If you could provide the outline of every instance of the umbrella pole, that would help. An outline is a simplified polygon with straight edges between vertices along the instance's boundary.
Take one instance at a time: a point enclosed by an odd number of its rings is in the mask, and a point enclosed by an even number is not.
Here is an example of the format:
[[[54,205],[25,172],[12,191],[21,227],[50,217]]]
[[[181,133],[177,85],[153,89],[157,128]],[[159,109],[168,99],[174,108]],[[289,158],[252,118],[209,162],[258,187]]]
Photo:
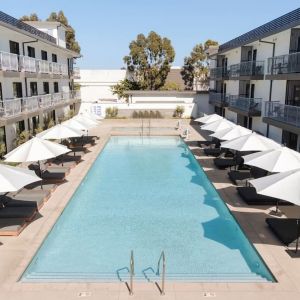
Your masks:
[[[277,199],[276,204],[276,214],[278,214],[279,203],[279,199]]]
[[[297,219],[297,235],[296,246],[295,253],[297,253],[299,244],[299,240],[300,226],[299,219]]]
[[[39,171],[40,177],[42,180],[42,172],[41,168],[40,161],[38,161]],[[41,179],[41,189],[43,189],[43,183]]]

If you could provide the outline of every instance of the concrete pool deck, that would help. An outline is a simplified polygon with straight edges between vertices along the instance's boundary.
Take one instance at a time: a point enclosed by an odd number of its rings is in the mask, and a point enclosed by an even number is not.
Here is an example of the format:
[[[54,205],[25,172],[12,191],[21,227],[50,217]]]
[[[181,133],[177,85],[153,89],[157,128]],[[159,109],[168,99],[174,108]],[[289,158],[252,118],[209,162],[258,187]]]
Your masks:
[[[202,299],[206,298],[227,299],[281,299],[300,299],[300,258],[291,258],[286,249],[276,238],[268,228],[264,220],[272,208],[265,206],[250,207],[244,204],[237,194],[234,187],[228,179],[226,170],[216,170],[213,166],[212,158],[203,155],[202,150],[194,146],[193,141],[204,139],[204,134],[197,131],[189,124],[189,120],[182,120],[183,129],[190,125],[191,135],[187,142],[195,156],[238,221],[248,238],[255,246],[277,280],[277,283],[200,283],[166,282],[166,294],[162,297],[154,283],[134,283],[134,296],[129,296],[125,283],[26,283],[17,281],[20,277],[36,251],[54,224],[83,178],[111,135],[123,135],[139,134],[143,130],[145,134],[149,134],[148,125],[145,121],[143,128],[140,120],[105,120],[100,127],[91,132],[101,137],[95,146],[84,157],[82,162],[72,170],[67,177],[67,181],[56,189],[35,220],[17,237],[0,237],[0,299],[73,299],[83,298],[92,299],[159,299]],[[178,134],[178,131],[174,130],[177,120],[151,120],[150,135],[165,135]],[[288,217],[296,217],[300,215],[300,208],[293,206],[280,206],[281,211]]]

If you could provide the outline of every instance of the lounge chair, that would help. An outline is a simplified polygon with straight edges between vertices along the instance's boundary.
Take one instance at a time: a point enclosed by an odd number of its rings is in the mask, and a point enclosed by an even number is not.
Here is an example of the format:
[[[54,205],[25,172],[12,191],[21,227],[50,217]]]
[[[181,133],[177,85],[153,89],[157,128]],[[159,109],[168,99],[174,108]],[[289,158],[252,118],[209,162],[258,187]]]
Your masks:
[[[215,166],[220,169],[227,169],[225,168],[241,165],[243,164],[243,159],[240,157],[235,157],[231,158],[215,158],[214,161]]]
[[[44,200],[40,198],[36,198],[32,197],[32,201],[31,199],[21,198],[16,198],[8,196],[1,196],[1,204],[5,207],[32,207],[38,210],[40,210],[44,203]]]
[[[264,170],[259,168],[253,167],[249,170],[245,169],[246,170],[233,170],[228,172],[228,175],[231,180],[235,185],[239,185],[246,184],[248,180],[262,177],[267,175],[267,171]]]
[[[297,220],[299,220],[300,219],[289,218],[285,219],[273,218],[266,218],[266,222],[269,226],[272,231],[276,236],[284,245],[288,246],[293,242],[299,237],[300,237],[300,231],[298,227]]]
[[[27,224],[24,219],[18,218],[2,218],[4,219],[0,219],[0,235],[3,236],[18,236],[21,232],[26,226]]]
[[[205,146],[210,147],[214,146],[214,148],[220,148],[220,141],[216,139],[214,139],[210,141],[199,141],[197,142],[199,147],[201,147]]]
[[[31,190],[44,190],[52,192],[50,193],[54,192],[57,187],[57,184],[53,183],[50,183],[45,180],[42,181],[42,187],[41,184],[41,180],[40,182],[36,182],[28,185],[24,187],[24,189]]]
[[[213,156],[217,157],[221,155],[223,153],[224,153],[225,150],[220,148],[206,148],[203,150],[206,155],[209,156]]]
[[[4,219],[11,218],[18,219],[20,218],[25,220],[26,221],[31,221],[34,217],[37,211],[38,210],[34,207],[4,207],[0,208],[0,219]]]
[[[237,191],[243,200],[245,202],[249,205],[278,205],[276,204],[285,205],[292,205],[292,203],[282,200],[275,198],[257,194],[256,189],[253,187],[236,187]]]
[[[42,172],[42,179],[47,181],[49,183],[59,183],[63,182],[66,178],[66,173],[64,172],[57,172],[49,170],[46,170]],[[38,173],[37,175],[39,175]]]

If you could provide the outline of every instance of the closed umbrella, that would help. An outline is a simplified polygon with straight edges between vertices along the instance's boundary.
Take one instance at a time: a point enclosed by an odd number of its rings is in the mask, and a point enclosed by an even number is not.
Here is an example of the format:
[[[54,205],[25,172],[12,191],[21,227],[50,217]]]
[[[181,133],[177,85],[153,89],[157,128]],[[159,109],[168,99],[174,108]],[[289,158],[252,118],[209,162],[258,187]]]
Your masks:
[[[249,155],[243,156],[244,163],[248,165],[257,167],[273,173],[283,172],[292,170],[300,168],[300,153],[297,152],[286,147],[281,147],[277,149],[273,149],[257,153],[254,153]]]
[[[0,193],[14,192],[17,191],[23,187],[34,182],[40,181],[41,179],[32,171],[25,169],[17,167],[13,167],[2,164],[0,164]]]
[[[258,194],[272,197],[290,202],[296,205],[300,206],[300,185],[299,187],[300,179],[300,169],[292,170],[276,174],[252,180],[249,181],[255,188]],[[297,240],[296,247],[296,252],[298,248],[298,238]],[[298,225],[298,230],[300,229],[299,226],[300,223],[298,219],[297,223]],[[278,202],[277,207],[278,209]]]
[[[199,123],[207,124],[221,119],[225,119],[223,117],[217,114],[213,114],[209,115],[206,115],[202,117],[195,119],[196,122],[201,122]]]
[[[219,119],[221,120],[217,120],[217,121],[202,125],[202,126],[199,127],[203,130],[205,130],[215,132],[216,132],[236,126],[233,122],[229,121],[226,119]]]
[[[248,129],[239,125],[236,125],[220,131],[218,131],[210,135],[212,137],[216,138],[220,140],[226,141],[234,139],[251,133],[251,130]]]
[[[221,147],[230,149],[242,152],[261,151],[263,151],[273,149],[277,149],[281,147],[281,145],[270,139],[254,132],[251,133],[228,141],[226,141],[221,143]]]
[[[66,126],[62,124],[59,124],[55,126],[38,134],[37,133],[37,137],[44,139],[54,139],[52,140],[59,139],[66,139],[72,137],[80,137],[84,134],[82,132],[73,128]]]

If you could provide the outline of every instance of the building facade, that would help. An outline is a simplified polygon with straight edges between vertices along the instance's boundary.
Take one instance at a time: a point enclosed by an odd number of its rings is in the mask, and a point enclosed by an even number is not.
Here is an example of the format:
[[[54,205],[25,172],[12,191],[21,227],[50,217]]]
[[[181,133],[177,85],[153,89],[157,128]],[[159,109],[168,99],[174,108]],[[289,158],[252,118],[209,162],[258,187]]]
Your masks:
[[[210,54],[210,89],[209,102],[215,112],[238,124],[263,134],[291,148],[299,151],[300,147],[300,8],[299,8],[221,45],[217,50]]]
[[[63,25],[57,22],[22,22],[0,11],[0,143],[9,151],[15,147],[15,141],[18,134],[23,131],[28,131],[34,134],[35,130],[51,120],[56,123],[63,119],[71,110],[78,111],[80,103],[80,95],[74,91],[74,79],[79,71],[73,66],[76,58],[80,56],[67,48],[65,37],[66,29]]]

